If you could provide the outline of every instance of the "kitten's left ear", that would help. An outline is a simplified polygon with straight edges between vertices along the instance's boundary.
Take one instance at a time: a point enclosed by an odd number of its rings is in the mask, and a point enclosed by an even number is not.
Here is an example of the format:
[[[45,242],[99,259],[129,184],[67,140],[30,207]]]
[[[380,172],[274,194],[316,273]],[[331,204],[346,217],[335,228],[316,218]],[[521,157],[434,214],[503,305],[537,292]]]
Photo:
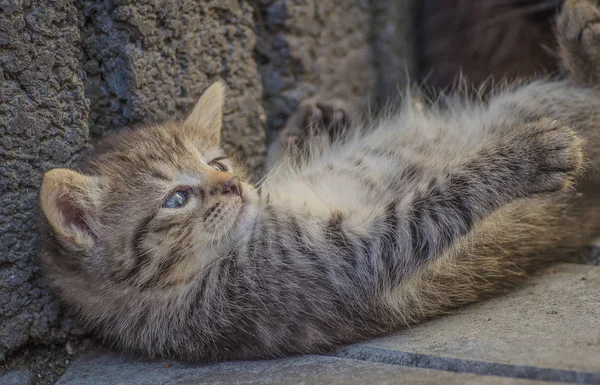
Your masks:
[[[224,100],[225,86],[223,82],[217,81],[210,86],[202,95],[198,101],[190,114],[185,121],[185,125],[196,130],[200,131],[203,135],[207,135],[218,143],[220,143],[223,113],[222,112]]]
[[[96,246],[96,234],[99,227],[96,215],[102,193],[101,183],[99,177],[90,176],[66,169],[54,169],[49,171],[44,175],[40,192],[40,201],[42,210],[49,224],[53,229],[63,245],[73,250],[83,250],[87,252],[93,251]]]

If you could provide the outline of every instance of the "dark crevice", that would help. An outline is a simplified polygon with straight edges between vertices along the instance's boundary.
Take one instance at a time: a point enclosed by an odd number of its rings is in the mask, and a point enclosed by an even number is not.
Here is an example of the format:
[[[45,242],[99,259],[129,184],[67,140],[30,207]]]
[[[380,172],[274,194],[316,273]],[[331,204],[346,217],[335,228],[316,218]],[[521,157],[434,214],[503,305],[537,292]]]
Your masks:
[[[330,355],[364,361],[419,368],[482,375],[525,379],[552,382],[561,382],[581,384],[600,384],[600,373],[595,373],[529,366],[504,364],[484,361],[469,360],[390,350],[377,348],[357,346],[352,346],[338,350]]]

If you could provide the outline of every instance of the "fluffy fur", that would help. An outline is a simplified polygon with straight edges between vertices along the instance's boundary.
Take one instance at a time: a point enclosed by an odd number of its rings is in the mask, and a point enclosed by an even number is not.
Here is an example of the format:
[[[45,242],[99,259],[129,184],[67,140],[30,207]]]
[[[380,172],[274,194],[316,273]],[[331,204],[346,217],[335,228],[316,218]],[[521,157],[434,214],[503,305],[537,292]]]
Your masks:
[[[600,92],[589,82],[597,78],[598,59],[592,37],[597,36],[599,8],[589,1],[568,1],[559,22],[559,34],[563,57],[572,77],[561,81],[542,80],[500,91],[485,101],[469,102],[451,99],[429,109],[407,97],[402,113],[378,121],[370,129],[350,131],[342,140],[312,142],[304,154],[287,153],[268,175],[259,189],[235,181],[235,176],[244,179],[234,162],[222,160],[219,139],[223,87],[219,83],[208,88],[187,120],[121,133],[99,148],[79,170],[52,170],[44,177],[40,200],[48,225],[48,240],[42,264],[61,298],[79,314],[83,323],[120,349],[193,361],[259,358],[324,351],[335,346],[386,333],[511,287],[533,269],[573,255],[599,233]],[[190,200],[178,209],[161,207],[173,191],[185,191]]]

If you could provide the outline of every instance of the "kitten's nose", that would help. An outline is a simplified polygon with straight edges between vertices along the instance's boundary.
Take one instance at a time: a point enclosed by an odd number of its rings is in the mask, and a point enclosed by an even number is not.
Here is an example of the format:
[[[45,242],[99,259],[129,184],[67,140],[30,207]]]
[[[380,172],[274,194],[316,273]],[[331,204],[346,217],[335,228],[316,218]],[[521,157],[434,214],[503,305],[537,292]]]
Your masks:
[[[224,195],[233,194],[237,195],[241,197],[242,193],[242,188],[240,179],[238,177],[234,177],[224,182],[221,192]]]

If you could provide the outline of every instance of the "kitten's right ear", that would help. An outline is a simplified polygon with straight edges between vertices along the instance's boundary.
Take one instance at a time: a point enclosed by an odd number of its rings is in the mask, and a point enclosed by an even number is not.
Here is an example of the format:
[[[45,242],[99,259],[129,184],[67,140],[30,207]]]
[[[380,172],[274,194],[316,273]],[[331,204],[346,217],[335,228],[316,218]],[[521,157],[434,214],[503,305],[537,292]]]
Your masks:
[[[98,177],[89,176],[67,169],[54,169],[49,171],[44,175],[40,193],[41,208],[49,224],[53,229],[63,244],[70,247],[90,252],[94,250],[96,241],[93,231],[96,213],[101,193],[101,183]]]
[[[185,120],[185,124],[189,127],[205,134],[218,144],[220,142],[223,114],[223,107],[225,96],[225,85],[222,81],[217,81],[207,88],[201,96],[190,114]]]

